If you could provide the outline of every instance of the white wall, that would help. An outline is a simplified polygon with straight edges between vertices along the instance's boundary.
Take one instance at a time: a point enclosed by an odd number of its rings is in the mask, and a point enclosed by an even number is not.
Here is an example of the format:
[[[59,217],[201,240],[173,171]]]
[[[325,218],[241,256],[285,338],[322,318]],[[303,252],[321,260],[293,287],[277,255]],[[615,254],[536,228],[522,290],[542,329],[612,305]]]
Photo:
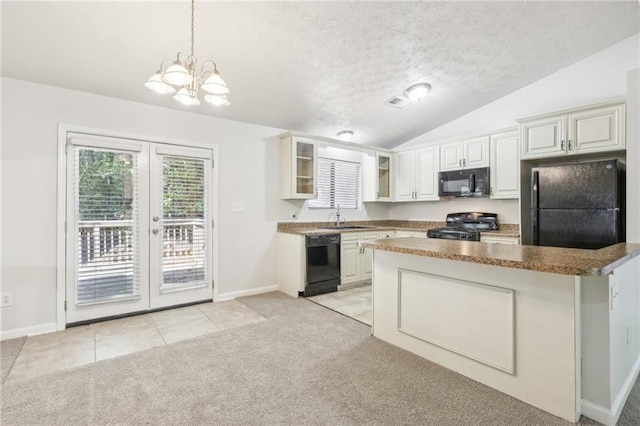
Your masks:
[[[626,131],[627,143],[627,212],[628,216],[627,223],[627,241],[632,242],[640,243],[640,131],[640,67],[628,72],[627,105],[627,127]]]
[[[2,78],[2,184],[1,191],[2,213],[2,292],[13,293],[13,307],[2,308],[2,331],[44,326],[56,322],[56,225],[61,218],[56,218],[57,126],[61,123],[150,137],[215,144],[219,147],[219,156],[216,160],[219,176],[219,219],[217,226],[219,233],[219,280],[216,284],[221,295],[276,285],[276,222],[288,218],[288,203],[279,200],[279,171],[278,136],[284,130],[247,124],[84,93]],[[245,213],[231,213],[232,202],[245,203]]]
[[[505,128],[517,125],[516,119],[572,108],[617,98],[624,98],[627,94],[627,71],[640,67],[640,33],[625,40],[497,100],[471,112],[438,128],[417,137],[401,145],[396,149],[402,149],[425,144],[438,140]]]
[[[437,201],[433,202],[418,202],[396,203],[392,206],[389,214],[390,219],[401,220],[411,220],[444,221],[448,213],[476,211],[483,212],[497,213],[499,223],[510,224],[519,224],[520,220],[519,204],[517,200],[492,200],[488,198],[465,199],[459,198],[455,198],[450,200]]]

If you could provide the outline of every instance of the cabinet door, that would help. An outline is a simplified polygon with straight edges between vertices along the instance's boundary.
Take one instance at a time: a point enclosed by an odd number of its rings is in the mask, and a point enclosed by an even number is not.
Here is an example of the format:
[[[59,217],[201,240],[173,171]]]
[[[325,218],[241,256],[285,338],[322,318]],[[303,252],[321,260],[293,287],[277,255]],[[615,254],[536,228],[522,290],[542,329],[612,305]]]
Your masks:
[[[380,201],[391,201],[391,155],[376,153],[377,176],[376,177],[377,185],[376,198]]]
[[[478,138],[468,139],[463,142],[464,153],[463,154],[463,167],[468,168],[489,167],[489,137],[480,137]]]
[[[566,147],[564,142],[565,126],[565,116],[554,116],[541,119],[533,120],[522,123],[520,132],[522,148],[521,153],[521,159],[527,159],[562,156],[566,155]]]
[[[293,137],[294,148],[292,151],[294,158],[292,159],[294,167],[294,198],[300,198],[305,199],[310,198],[314,198],[316,194],[316,177],[315,179],[317,165],[316,146],[315,141]]]
[[[363,248],[360,255],[360,280],[372,279],[373,263],[373,250],[371,249]],[[375,240],[379,238],[379,234],[376,232],[372,233],[363,233],[361,237],[361,241],[370,241]]]
[[[570,155],[581,153],[620,150],[625,148],[625,123],[625,107],[623,103],[618,105],[597,108],[568,115],[568,136],[567,147]]]
[[[440,145],[440,171],[458,170],[462,168],[462,162],[464,151],[464,145],[462,141],[458,142],[455,142],[443,144]]]
[[[346,234],[347,238],[343,233],[341,245],[341,262],[340,266],[341,274],[341,284],[345,284],[358,281],[360,274],[359,267],[360,269],[360,248],[358,245],[359,234]],[[357,239],[354,241],[349,241],[349,238],[355,238]]]
[[[395,201],[410,201],[414,200],[415,184],[415,151],[406,151],[394,154],[395,164],[394,163],[395,177]]]
[[[519,167],[520,163],[519,150],[519,140],[518,131],[491,135],[490,152],[491,162],[490,164],[491,198],[498,199],[519,198],[519,182],[520,178]]]
[[[416,193],[418,200],[435,200],[439,199],[438,194],[439,150],[438,146],[430,147],[416,150]]]

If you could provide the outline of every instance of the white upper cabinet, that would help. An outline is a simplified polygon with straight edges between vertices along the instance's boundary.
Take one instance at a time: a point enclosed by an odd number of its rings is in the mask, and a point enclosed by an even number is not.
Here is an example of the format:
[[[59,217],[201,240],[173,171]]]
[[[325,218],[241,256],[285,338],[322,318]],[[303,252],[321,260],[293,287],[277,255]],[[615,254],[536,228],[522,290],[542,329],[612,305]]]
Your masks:
[[[433,146],[416,150],[416,199],[420,201],[435,200],[439,200],[438,191],[439,154],[439,146]]]
[[[489,139],[486,135],[482,137],[477,137],[454,142],[444,143],[440,145],[440,171],[447,171],[468,168],[489,167]]]
[[[409,151],[394,153],[395,201],[421,201],[438,200],[439,146],[432,146],[430,147]]]
[[[529,159],[566,156],[587,153],[621,150],[625,149],[625,104],[621,100],[607,103],[535,117],[519,120],[522,151],[521,159]]]
[[[316,197],[317,189],[317,145],[315,140],[291,135],[287,135],[281,139],[280,143],[281,175],[281,199],[312,199]]]
[[[395,187],[395,201],[411,201],[415,200],[415,151],[403,151],[405,152],[394,153]]]
[[[490,183],[491,181],[490,195],[492,199],[507,199],[519,197],[520,165],[519,147],[520,147],[518,129],[491,135],[490,142]]]
[[[376,201],[380,201],[387,202],[392,201],[392,155],[387,153],[376,152],[375,155],[364,155],[362,166],[363,174],[363,201],[367,202]]]

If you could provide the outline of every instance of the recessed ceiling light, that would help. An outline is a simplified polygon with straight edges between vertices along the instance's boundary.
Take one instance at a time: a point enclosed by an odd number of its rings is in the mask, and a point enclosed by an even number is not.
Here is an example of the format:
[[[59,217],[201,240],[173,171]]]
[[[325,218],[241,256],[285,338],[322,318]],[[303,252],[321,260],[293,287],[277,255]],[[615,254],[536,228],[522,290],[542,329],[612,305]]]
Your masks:
[[[428,93],[431,89],[430,85],[426,83],[419,83],[412,86],[405,90],[404,95],[408,98],[415,101],[419,101],[423,99]]]
[[[341,131],[336,134],[337,138],[338,138],[344,141],[351,141],[352,138],[354,133],[353,132],[353,131],[348,130],[345,130]]]

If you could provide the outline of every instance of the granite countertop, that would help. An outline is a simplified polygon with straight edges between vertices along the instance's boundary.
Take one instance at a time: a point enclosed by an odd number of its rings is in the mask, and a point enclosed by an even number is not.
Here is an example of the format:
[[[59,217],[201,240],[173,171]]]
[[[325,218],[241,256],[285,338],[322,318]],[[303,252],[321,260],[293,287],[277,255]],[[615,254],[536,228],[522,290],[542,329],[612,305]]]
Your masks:
[[[278,222],[277,232],[303,235],[336,234],[348,232],[359,232],[376,231],[397,230],[416,231],[425,232],[425,237],[427,229],[446,227],[446,222],[420,221],[390,220],[373,220],[369,221],[349,221],[345,226],[361,226],[366,228],[346,229],[326,229],[335,225],[334,222]],[[519,225],[515,224],[500,224],[500,230],[484,232],[480,233],[495,236],[519,238]]]
[[[508,245],[436,239],[410,238],[394,238],[358,243],[363,247],[406,254],[461,261],[513,268],[567,275],[605,275],[610,273],[617,267],[640,254],[640,244],[626,243],[620,243],[597,250],[575,249],[551,247]]]

